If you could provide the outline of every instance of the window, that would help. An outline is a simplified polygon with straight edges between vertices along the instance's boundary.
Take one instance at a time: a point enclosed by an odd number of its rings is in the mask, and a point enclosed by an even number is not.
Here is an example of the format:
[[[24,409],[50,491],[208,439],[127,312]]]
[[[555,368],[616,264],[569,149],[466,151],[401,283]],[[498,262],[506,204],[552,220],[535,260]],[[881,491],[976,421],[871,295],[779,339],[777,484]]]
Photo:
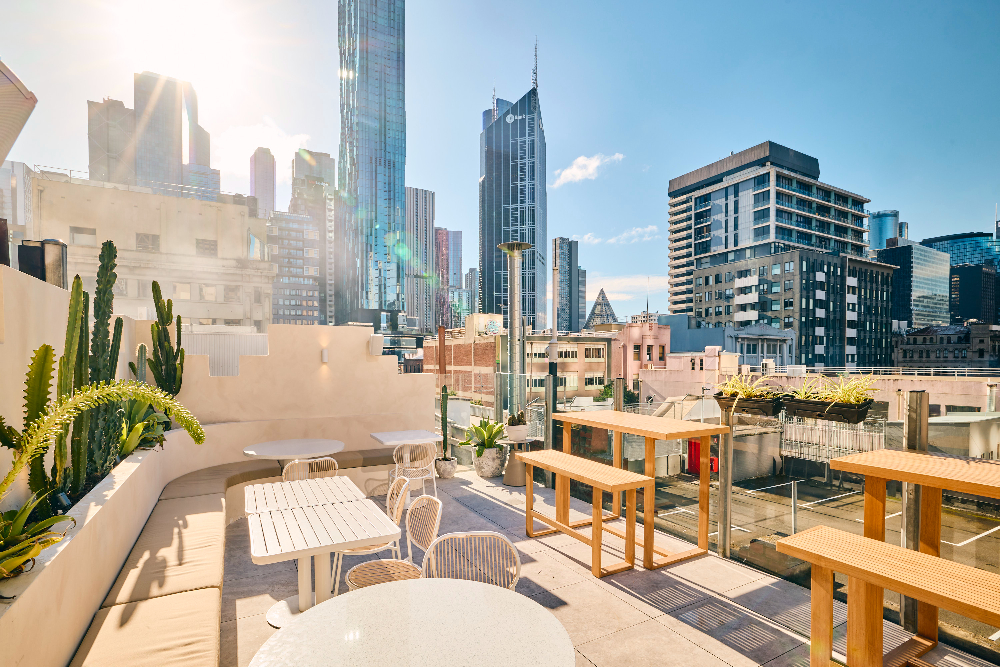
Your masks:
[[[709,286],[713,284],[712,282],[713,278],[712,275],[709,275],[705,276],[705,286]]]
[[[191,284],[187,283],[173,283],[173,299],[178,300],[190,300],[191,296]]]
[[[730,305],[726,305],[725,308],[725,314],[727,315],[731,315],[732,313],[732,306]]]
[[[113,292],[114,296],[128,297],[128,279],[123,277],[118,277],[116,281],[113,286]]]
[[[783,323],[786,328],[793,327],[794,325],[794,317],[785,317],[783,321]]]
[[[141,298],[152,298],[152,281],[148,280],[138,280],[138,296]]]
[[[704,370],[704,358],[699,358],[699,370]]]
[[[584,351],[585,355],[584,354],[585,359],[601,359],[605,358],[605,347],[586,347]]]
[[[760,266],[758,269],[758,277],[762,277],[767,275],[767,267],[765,264],[764,266]]]
[[[774,275],[779,275],[781,271],[781,265],[779,264],[773,264],[771,268],[771,274]]]
[[[981,348],[978,351],[978,358],[983,359],[985,350]]]
[[[784,281],[784,290],[787,291],[793,290],[794,286],[794,281],[792,280],[788,280]]]
[[[967,350],[963,349],[961,355],[963,359],[966,358],[967,358]]]
[[[636,343],[633,347],[633,361],[640,361],[641,346]]]
[[[224,288],[224,300],[228,303],[236,303],[240,302],[241,286],[236,286],[226,285]]]
[[[694,371],[695,369],[695,363],[696,363],[694,358],[692,358],[691,361],[691,370]]]
[[[934,352],[936,352],[935,356],[939,359],[941,358],[941,350],[939,349]],[[981,350],[980,352],[982,352]],[[981,354],[980,356],[982,356]]]
[[[579,356],[577,354],[578,350],[574,347],[575,348],[563,348],[557,350],[557,358],[562,359],[575,359]]]
[[[97,246],[96,228],[71,227],[70,228],[70,245],[93,246]]]
[[[771,284],[771,287],[770,292],[773,293],[779,293],[781,290],[781,286],[780,282],[776,281]]]
[[[160,248],[160,236],[156,234],[136,233],[136,250],[142,252],[159,252]]]
[[[254,287],[254,304],[262,304],[262,287]]]
[[[665,361],[665,352],[666,346],[664,345],[660,345],[658,349],[659,353],[659,361]]]
[[[217,240],[201,239],[195,239],[196,243],[196,256],[217,257],[218,255]]]
[[[794,271],[794,263],[792,262],[785,262],[784,265],[784,272],[787,273],[793,273]]]
[[[698,286],[702,286],[703,282],[703,278],[701,277],[697,277],[695,281],[695,285]]]
[[[224,326],[241,326],[243,321],[239,319],[224,319]]]
[[[784,309],[793,309],[794,307],[794,299],[790,298],[784,300]]]
[[[216,301],[216,285],[208,285],[198,284],[199,296],[199,300],[212,302]]]
[[[646,356],[645,360],[649,362],[653,361],[652,357],[652,353],[653,347],[652,345],[647,345],[646,348]]]
[[[722,306],[716,306],[715,309],[715,315],[717,316],[721,316],[722,314]]]
[[[587,374],[585,378],[585,387],[594,387],[603,386],[605,383],[603,375],[599,375]]]

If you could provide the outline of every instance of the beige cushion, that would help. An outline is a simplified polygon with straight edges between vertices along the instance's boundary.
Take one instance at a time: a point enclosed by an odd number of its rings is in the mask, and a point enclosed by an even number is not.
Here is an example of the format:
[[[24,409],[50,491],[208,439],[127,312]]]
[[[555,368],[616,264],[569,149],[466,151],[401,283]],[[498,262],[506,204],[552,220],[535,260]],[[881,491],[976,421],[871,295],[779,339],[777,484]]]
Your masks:
[[[208,587],[221,587],[223,578],[224,544],[226,519],[223,493],[159,501],[155,506],[104,603],[104,607]]]
[[[179,477],[166,485],[160,495],[160,500],[210,494],[225,493],[228,488],[237,484],[281,475],[281,467],[276,460],[256,459],[206,468]]]
[[[393,454],[394,448],[386,446],[372,449],[344,451],[331,455],[338,461],[338,467],[342,469],[349,468],[388,465],[394,465]]]
[[[73,660],[69,667],[218,667],[220,658],[221,592],[217,587],[181,593],[105,608],[98,611]]]

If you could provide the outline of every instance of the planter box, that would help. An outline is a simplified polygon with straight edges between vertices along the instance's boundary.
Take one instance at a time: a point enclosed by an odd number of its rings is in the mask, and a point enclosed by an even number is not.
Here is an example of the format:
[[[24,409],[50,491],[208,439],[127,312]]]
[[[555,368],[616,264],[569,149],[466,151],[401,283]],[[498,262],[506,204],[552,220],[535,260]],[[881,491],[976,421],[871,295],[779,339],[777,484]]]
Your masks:
[[[778,415],[782,409],[782,401],[781,397],[776,397],[764,399],[739,399],[735,397],[724,396],[721,392],[714,395],[714,396],[721,410],[725,412],[733,412],[742,413],[772,417]]]
[[[808,399],[802,399],[785,396],[783,401],[786,412],[790,416],[819,419],[845,423],[856,424],[864,421],[874,401],[870,398],[860,404],[851,404]]]

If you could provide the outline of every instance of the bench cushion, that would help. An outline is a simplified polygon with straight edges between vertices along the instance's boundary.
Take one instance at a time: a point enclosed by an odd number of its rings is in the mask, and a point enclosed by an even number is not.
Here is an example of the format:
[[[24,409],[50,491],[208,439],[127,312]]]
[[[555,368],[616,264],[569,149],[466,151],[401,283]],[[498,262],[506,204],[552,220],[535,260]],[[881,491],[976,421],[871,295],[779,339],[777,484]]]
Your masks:
[[[219,667],[220,648],[221,592],[217,587],[174,594],[105,608],[98,610],[69,667]]]
[[[387,465],[393,465],[393,447],[380,447],[371,449],[343,451],[331,456],[337,460],[339,469]]]
[[[281,468],[276,460],[255,459],[211,467],[196,471],[177,478],[166,485],[159,496],[161,500],[210,494],[226,493],[228,488],[237,484],[281,475]]]
[[[155,506],[104,603],[104,607],[208,587],[221,587],[223,578],[224,544],[226,520],[224,494],[213,494],[159,501]]]

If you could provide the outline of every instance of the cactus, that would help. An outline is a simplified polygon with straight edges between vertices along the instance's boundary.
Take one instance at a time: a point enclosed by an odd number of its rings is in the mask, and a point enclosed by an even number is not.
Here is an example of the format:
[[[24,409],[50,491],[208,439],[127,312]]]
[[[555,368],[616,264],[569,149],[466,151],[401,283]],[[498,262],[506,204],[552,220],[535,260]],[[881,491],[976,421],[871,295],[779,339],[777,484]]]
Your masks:
[[[146,382],[147,360],[147,349],[145,344],[140,344],[137,349],[136,356],[136,362],[129,362],[129,367],[136,380],[140,382]]]
[[[181,388],[184,359],[184,351],[181,345],[181,315],[176,316],[176,350],[171,341],[169,328],[173,320],[172,309],[172,300],[163,300],[159,284],[154,280],[152,287],[157,317],[157,321],[151,325],[152,343],[152,358],[147,360],[147,364],[157,386],[162,390],[173,396],[177,395]]]
[[[74,496],[80,495],[83,489],[87,477],[89,453],[89,438],[91,414],[88,410],[74,420],[71,439],[70,457],[71,473],[70,493]],[[80,323],[80,341],[84,343],[77,346],[77,362],[75,368],[75,377],[74,381],[75,389],[79,389],[89,384],[89,349],[85,342],[89,336],[89,305],[88,294],[83,292],[83,311]]]
[[[447,415],[448,409],[448,390],[446,385],[442,385],[441,390],[441,416],[442,444],[442,460],[449,460],[448,453],[448,419]]]
[[[73,281],[69,306],[64,350],[59,360],[57,378],[57,399],[72,395],[78,379],[77,366],[79,360],[78,347],[86,345],[86,339],[81,340],[81,323],[85,317],[86,301],[80,278],[76,276]],[[60,487],[63,483],[63,474],[69,464],[67,448],[68,426],[56,439],[53,466],[51,477],[55,486]]]
[[[114,295],[113,288],[118,276],[115,271],[117,252],[114,242],[106,241],[102,244],[96,290],[93,298],[94,326],[91,341],[89,364],[90,370],[89,384],[108,382],[114,379],[117,368],[123,322],[119,317],[115,324],[114,339],[109,334]],[[118,406],[102,404],[91,414],[89,436],[90,448],[95,469],[99,472],[107,468],[109,453],[118,439],[114,418]]]
[[[24,433],[44,414],[50,395],[54,363],[54,351],[51,346],[44,344],[34,352],[26,377],[24,396]],[[34,493],[45,492],[48,488],[48,479],[45,472],[43,458],[40,456],[30,461],[29,478],[29,489]],[[19,440],[18,451],[21,449]]]

